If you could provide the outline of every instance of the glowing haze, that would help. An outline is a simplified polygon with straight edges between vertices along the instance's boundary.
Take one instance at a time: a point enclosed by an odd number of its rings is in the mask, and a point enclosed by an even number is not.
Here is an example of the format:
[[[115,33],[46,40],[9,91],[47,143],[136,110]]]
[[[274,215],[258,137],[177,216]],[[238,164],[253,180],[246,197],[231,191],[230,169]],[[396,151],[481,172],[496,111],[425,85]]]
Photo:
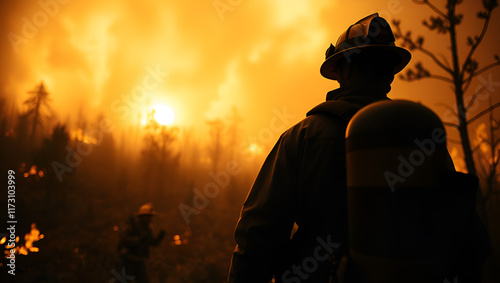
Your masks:
[[[70,0],[12,1],[0,0],[2,14],[0,27],[2,64],[0,78],[0,95],[20,107],[28,92],[43,80],[52,98],[51,105],[60,121],[75,120],[75,110],[81,108],[90,121],[100,113],[111,118],[119,129],[137,125],[154,105],[168,105],[176,115],[172,125],[202,129],[207,119],[226,118],[235,106],[242,119],[245,136],[256,136],[260,130],[267,127],[276,113],[286,111],[294,119],[289,119],[283,129],[302,119],[309,108],[324,100],[326,92],[337,87],[337,83],[323,78],[318,74],[325,50],[348,26],[364,16],[377,11],[389,20],[393,18],[402,19],[403,27],[421,32],[421,21],[429,16],[429,10],[408,1],[386,0],[320,1],[233,1],[225,0],[190,1],[84,1]],[[433,108],[435,102],[451,101],[452,96],[433,95],[437,92],[449,92],[448,86],[428,81],[417,87],[395,80],[393,97],[419,100]],[[467,24],[472,33],[481,26],[471,19]],[[485,44],[491,51],[494,47],[491,30]],[[471,3],[471,9],[474,14],[482,8]],[[444,45],[437,41],[429,41],[429,46]],[[498,19],[492,22],[492,29],[498,28]]]
[[[175,118],[175,114],[171,108],[169,106],[161,104],[156,104],[153,108],[155,112],[154,117],[157,122],[162,125],[170,125],[174,122]]]

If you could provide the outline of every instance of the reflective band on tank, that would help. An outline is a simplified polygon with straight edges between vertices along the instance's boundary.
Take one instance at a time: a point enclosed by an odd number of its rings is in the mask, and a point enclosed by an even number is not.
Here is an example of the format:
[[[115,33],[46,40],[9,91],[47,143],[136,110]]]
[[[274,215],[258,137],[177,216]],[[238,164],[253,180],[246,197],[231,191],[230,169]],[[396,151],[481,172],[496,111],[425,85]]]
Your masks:
[[[423,129],[419,130],[413,129],[401,129],[399,130],[392,130],[389,132],[380,131],[371,133],[365,133],[361,136],[350,136],[346,138],[346,152],[356,151],[357,150],[370,148],[385,147],[412,146],[416,146],[416,142],[428,139],[432,136],[433,129]],[[446,142],[442,142],[440,143],[435,143],[438,148],[446,149]]]
[[[434,186],[440,173],[444,170],[452,171],[447,162],[447,151],[444,149],[436,149],[428,155],[417,148],[408,147],[382,147],[374,149],[367,149],[354,151],[346,153],[347,186],[387,187],[388,192],[398,188],[409,187]]]

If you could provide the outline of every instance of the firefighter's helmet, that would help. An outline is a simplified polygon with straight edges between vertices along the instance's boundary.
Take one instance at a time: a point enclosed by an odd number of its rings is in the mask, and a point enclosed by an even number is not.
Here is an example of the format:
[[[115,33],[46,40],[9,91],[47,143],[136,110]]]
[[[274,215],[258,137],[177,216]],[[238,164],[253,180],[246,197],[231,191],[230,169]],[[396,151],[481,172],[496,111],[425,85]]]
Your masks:
[[[349,63],[352,55],[366,50],[383,51],[387,54],[395,55],[396,60],[394,70],[394,74],[400,72],[409,62],[411,58],[411,53],[407,50],[395,45],[395,38],[391,28],[388,22],[376,13],[375,13],[360,20],[346,30],[338,39],[335,46],[331,44],[327,50],[325,56],[325,60],[320,69],[321,75],[328,79],[337,80],[333,71],[337,63],[343,58]]]
[[[138,216],[147,215],[148,215],[152,216],[156,214],[156,211],[153,210],[153,206],[152,203],[147,203],[145,204],[144,204],[140,207],[138,212]]]

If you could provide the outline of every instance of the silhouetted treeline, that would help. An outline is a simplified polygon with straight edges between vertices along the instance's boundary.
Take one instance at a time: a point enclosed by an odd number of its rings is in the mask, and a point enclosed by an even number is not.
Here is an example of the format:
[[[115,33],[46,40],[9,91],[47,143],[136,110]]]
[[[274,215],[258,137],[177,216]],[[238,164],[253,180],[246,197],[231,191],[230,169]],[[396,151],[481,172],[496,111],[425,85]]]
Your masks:
[[[225,150],[238,148],[238,124],[234,120],[218,119],[215,135],[213,127],[207,127],[207,133],[195,133],[191,130],[158,124],[150,115],[145,125],[131,125],[132,131],[119,131],[105,113],[92,117],[86,116],[83,106],[74,110],[78,115],[63,122],[57,119],[51,108],[50,90],[42,83],[27,95],[27,103],[17,108],[5,100],[0,100],[0,113],[2,173],[14,169],[16,180],[16,211],[18,244],[22,245],[33,222],[45,237],[34,244],[40,251],[16,256],[16,279],[20,282],[107,282],[115,278],[115,271],[120,274],[119,259],[116,250],[118,235],[129,217],[145,202],[153,202],[158,214],[153,221],[154,229],[166,229],[167,241],[151,252],[150,275],[152,282],[224,282],[233,247],[233,232],[241,205],[256,172],[255,159],[250,164],[248,156],[239,160],[237,152]],[[203,207],[198,206],[198,193],[210,192]],[[2,258],[0,281],[7,277],[6,259]],[[181,210],[182,205],[191,209],[189,216]],[[3,213],[0,220],[6,223],[6,217]],[[234,171],[226,173],[228,166]],[[207,137],[199,141],[199,135]],[[238,114],[234,108],[233,117]],[[5,243],[0,246],[5,250]]]

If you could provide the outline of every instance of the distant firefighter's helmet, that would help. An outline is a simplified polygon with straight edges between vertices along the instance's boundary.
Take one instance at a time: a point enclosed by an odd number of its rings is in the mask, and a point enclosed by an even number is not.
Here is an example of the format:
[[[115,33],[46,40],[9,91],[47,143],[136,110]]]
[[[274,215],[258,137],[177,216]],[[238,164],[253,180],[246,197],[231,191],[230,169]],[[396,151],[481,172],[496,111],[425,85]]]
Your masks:
[[[156,214],[156,211],[153,210],[153,206],[152,203],[147,203],[145,204],[144,204],[140,207],[138,212],[138,216],[146,215],[150,215],[151,216]]]

